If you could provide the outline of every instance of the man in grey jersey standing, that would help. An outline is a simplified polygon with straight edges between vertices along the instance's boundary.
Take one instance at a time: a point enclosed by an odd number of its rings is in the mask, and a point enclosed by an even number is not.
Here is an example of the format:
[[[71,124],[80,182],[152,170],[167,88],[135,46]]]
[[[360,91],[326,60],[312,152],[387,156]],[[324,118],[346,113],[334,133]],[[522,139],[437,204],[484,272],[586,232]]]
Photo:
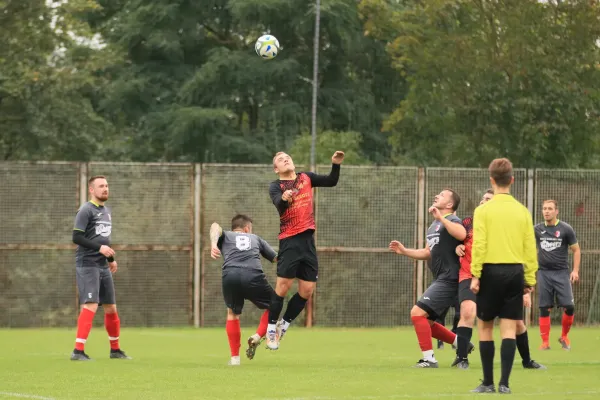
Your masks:
[[[550,309],[556,304],[564,309],[562,320],[562,333],[558,341],[563,349],[570,351],[571,347],[568,334],[573,323],[575,306],[572,288],[571,284],[579,281],[579,273],[581,258],[581,253],[574,229],[567,223],[558,219],[558,204],[556,200],[548,199],[543,202],[542,211],[545,222],[535,225],[535,232],[538,254],[539,269],[537,273],[540,315],[539,324],[542,340],[541,351],[550,349],[549,341],[550,329]],[[568,256],[569,248],[573,253],[573,270],[570,274]]]
[[[223,255],[224,261],[222,272],[222,289],[227,311],[226,331],[228,336],[231,354],[229,365],[240,365],[239,350],[241,346],[241,332],[239,318],[242,312],[245,300],[249,300],[260,309],[267,310],[263,314],[256,333],[248,339],[248,347],[246,354],[249,359],[253,359],[256,349],[266,334],[268,322],[268,309],[274,290],[267,280],[262,268],[260,257],[261,255],[271,262],[275,262],[277,254],[266,241],[256,235],[252,234],[252,219],[245,215],[237,214],[231,221],[231,231],[224,231],[217,223],[213,223],[210,229],[211,251],[211,258],[216,259]]]
[[[84,351],[84,347],[92,327],[93,319],[100,303],[104,307],[105,327],[109,337],[111,359],[131,359],[120,348],[119,344],[120,326],[120,320],[117,311],[114,285],[112,276],[117,270],[117,263],[114,258],[115,252],[110,246],[111,242],[112,224],[111,209],[104,205],[109,196],[109,187],[105,177],[98,175],[90,178],[88,182],[90,201],[81,206],[77,213],[75,220],[72,241],[78,245],[76,252],[76,280],[79,296],[79,301],[82,306],[81,312],[78,318],[75,348],[70,356],[72,361],[87,361],[91,359]]]

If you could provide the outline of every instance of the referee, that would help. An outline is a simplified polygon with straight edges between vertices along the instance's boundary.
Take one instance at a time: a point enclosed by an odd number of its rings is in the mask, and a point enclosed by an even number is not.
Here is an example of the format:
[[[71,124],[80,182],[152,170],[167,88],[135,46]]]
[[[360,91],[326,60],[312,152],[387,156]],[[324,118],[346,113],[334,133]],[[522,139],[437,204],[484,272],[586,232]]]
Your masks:
[[[471,392],[478,393],[495,393],[493,373],[493,364],[495,349],[493,338],[494,319],[499,316],[502,341],[501,350],[501,377],[497,391],[506,394],[511,393],[509,386],[509,379],[515,355],[517,322],[523,318],[523,294],[531,292],[536,282],[535,275],[538,268],[535,235],[531,214],[525,207],[510,195],[510,187],[514,181],[512,163],[506,158],[492,160],[489,169],[490,179],[495,195],[491,200],[475,209],[474,218],[472,256],[472,276],[471,289],[477,296],[477,311],[481,358],[484,377],[483,382]]]

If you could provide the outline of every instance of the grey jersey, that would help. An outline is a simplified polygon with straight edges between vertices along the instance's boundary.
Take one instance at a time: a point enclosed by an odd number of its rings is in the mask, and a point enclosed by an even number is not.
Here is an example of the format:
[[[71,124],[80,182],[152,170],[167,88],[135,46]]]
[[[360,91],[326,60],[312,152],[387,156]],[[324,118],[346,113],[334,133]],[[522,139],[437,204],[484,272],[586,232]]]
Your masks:
[[[537,224],[535,227],[535,233],[538,252],[538,257],[539,269],[544,270],[560,270],[569,268],[568,255],[568,251],[569,247],[577,243],[577,239],[574,229],[568,224],[559,220],[555,226],[548,226],[544,223]]]
[[[431,254],[431,261],[428,263],[434,278],[434,280],[438,280],[458,283],[458,275],[460,267],[459,257],[455,253],[456,246],[463,243],[451,236],[444,226],[440,221],[435,220],[428,229],[427,234],[427,242],[429,246]],[[444,217],[452,222],[461,224],[463,222],[456,215],[451,214]]]
[[[105,206],[99,206],[91,202],[88,202],[80,207],[75,218],[74,230],[76,230],[84,232],[85,238],[93,241],[101,245],[110,246],[111,242],[112,223],[111,218],[111,209]],[[98,251],[78,246],[76,250],[76,267],[97,267],[108,268],[107,258]]]
[[[217,243],[217,245],[221,252],[224,259],[223,268],[230,267],[238,267],[262,271],[262,266],[260,258],[261,255],[271,262],[275,259],[277,254],[267,242],[258,236],[253,234],[240,232],[228,231],[223,231]]]

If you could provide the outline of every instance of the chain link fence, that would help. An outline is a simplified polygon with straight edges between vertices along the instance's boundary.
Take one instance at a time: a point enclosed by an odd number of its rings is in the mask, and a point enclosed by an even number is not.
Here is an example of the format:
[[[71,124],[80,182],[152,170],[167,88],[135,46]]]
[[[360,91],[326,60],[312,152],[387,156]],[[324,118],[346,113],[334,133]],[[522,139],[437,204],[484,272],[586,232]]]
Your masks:
[[[238,213],[248,214],[254,221],[254,232],[278,249],[279,218],[268,194],[269,183],[276,178],[270,165],[95,163],[0,163],[0,219],[0,327],[75,326],[79,306],[74,273],[74,246],[71,242],[73,221],[78,207],[87,200],[87,179],[94,175],[107,175],[111,192],[109,203],[114,221],[113,242],[120,268],[114,276],[121,319],[126,326],[222,326],[226,315],[221,286],[221,260],[210,259],[209,227],[214,221],[229,230],[231,218]],[[458,217],[470,216],[490,183],[486,169],[462,169],[343,166],[338,187],[317,189],[315,194],[316,236],[320,267],[319,282],[308,317],[304,312],[298,319],[298,324],[343,327],[410,325],[409,311],[416,299],[432,280],[426,264],[392,254],[386,249],[391,239],[399,240],[408,247],[421,247],[431,218],[426,211],[434,196],[446,187],[456,190],[462,198]],[[574,286],[577,323],[592,324],[600,322],[600,233],[600,171],[515,170],[514,196],[531,209],[536,223],[541,221],[541,202],[548,197],[559,201],[560,218],[575,227],[582,250],[581,282]],[[243,310],[242,325],[254,326],[262,314],[249,301]],[[264,261],[263,266],[270,282],[274,285],[276,266]],[[536,323],[538,314],[535,298],[531,321]],[[328,165],[317,167],[318,174],[329,174]],[[557,322],[561,313],[555,310],[553,316]],[[296,292],[295,285],[287,297]]]

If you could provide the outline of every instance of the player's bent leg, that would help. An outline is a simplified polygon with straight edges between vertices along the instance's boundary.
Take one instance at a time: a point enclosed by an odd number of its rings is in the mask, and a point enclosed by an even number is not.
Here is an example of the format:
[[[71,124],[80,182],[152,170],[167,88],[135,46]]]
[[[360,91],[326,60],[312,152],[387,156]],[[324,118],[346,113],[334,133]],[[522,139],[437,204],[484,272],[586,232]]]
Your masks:
[[[432,335],[430,321],[427,319],[429,315],[427,312],[417,305],[414,305],[410,312],[411,318],[417,337],[419,345],[423,355],[423,358],[419,360],[415,367],[424,368],[438,368],[438,363],[434,356],[432,341]]]
[[[267,331],[267,348],[271,350],[277,350],[279,346],[279,339],[277,335],[277,322],[283,308],[284,295],[285,296],[294,282],[294,278],[288,278],[277,276],[276,285],[269,307],[269,317]]]
[[[316,286],[316,282],[298,279],[298,291],[289,301],[285,312],[282,319],[277,324],[277,333],[280,341],[283,338],[290,325],[304,309],[308,300],[312,295]]]
[[[521,321],[517,321],[516,334],[516,343],[517,349],[522,359],[522,364],[525,369],[540,369],[544,370],[547,369],[545,366],[538,363],[535,360],[531,359],[530,352],[528,337],[527,328],[523,320],[519,320]]]

